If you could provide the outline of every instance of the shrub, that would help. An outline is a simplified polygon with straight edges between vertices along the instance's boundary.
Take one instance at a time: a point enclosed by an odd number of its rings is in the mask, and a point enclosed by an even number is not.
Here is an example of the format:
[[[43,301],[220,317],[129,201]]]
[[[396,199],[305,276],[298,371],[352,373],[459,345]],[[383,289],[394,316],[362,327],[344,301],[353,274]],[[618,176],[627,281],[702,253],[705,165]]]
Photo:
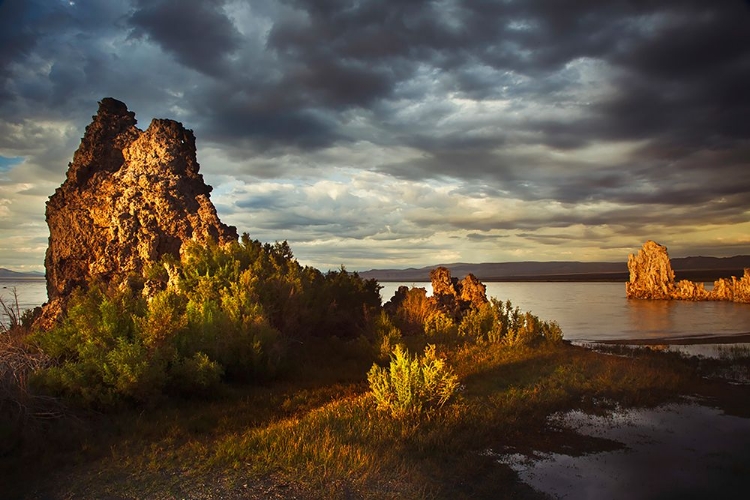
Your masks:
[[[502,329],[503,319],[493,307],[491,303],[486,303],[478,308],[470,309],[464,316],[458,328],[458,334],[463,337],[467,337],[480,343],[486,341],[489,337],[492,331],[497,328]]]
[[[389,412],[395,418],[413,417],[441,407],[457,392],[459,385],[458,380],[452,369],[436,354],[434,345],[429,345],[425,348],[424,355],[411,357],[402,347],[397,345],[392,353],[390,365],[387,369],[374,364],[368,374],[368,381],[379,409]]]
[[[86,405],[99,408],[118,405],[124,402],[142,402],[154,400],[165,392],[206,393],[223,378],[249,380],[267,379],[277,375],[290,341],[312,335],[333,336],[354,339],[367,332],[373,314],[380,306],[379,286],[375,280],[364,280],[342,268],[324,275],[313,268],[303,267],[295,260],[287,243],[263,244],[244,235],[240,241],[225,245],[185,243],[180,261],[168,256],[145,271],[145,275],[117,285],[90,284],[87,291],[77,291],[71,299],[66,316],[62,323],[49,331],[37,333],[33,340],[56,365],[36,372],[35,381],[49,393],[68,396]],[[401,334],[393,326],[383,324],[379,333],[382,347],[390,350]]]
[[[457,337],[458,329],[452,317],[441,311],[437,311],[430,315],[424,322],[424,333],[430,338],[434,338],[443,340],[447,340]]]
[[[395,312],[395,320],[396,324],[404,334],[420,334],[424,332],[424,325],[426,320],[437,311],[435,304],[426,296],[426,289],[413,287],[406,291],[402,301],[398,305]]]
[[[541,326],[543,336],[546,341],[554,343],[558,343],[562,342],[563,338],[563,333],[561,328],[557,321],[552,321],[548,322],[543,322]]]
[[[392,322],[386,311],[381,311],[380,315],[375,319],[373,329],[373,341],[376,358],[386,360],[390,355],[396,346],[402,342],[402,336],[401,332]]]
[[[527,346],[541,341],[554,342],[562,341],[563,333],[558,323],[542,321],[530,312],[523,313],[508,300],[503,302],[493,298],[490,302],[468,312],[461,321],[458,331],[460,336],[474,340],[478,343],[501,343],[508,346]]]

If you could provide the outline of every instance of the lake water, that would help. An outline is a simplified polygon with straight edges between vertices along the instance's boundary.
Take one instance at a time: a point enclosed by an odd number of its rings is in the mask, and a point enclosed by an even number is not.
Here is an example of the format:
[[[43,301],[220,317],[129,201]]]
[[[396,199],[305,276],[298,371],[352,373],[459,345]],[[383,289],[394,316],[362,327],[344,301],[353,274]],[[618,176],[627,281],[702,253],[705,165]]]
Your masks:
[[[492,282],[486,284],[488,296],[504,301],[509,299],[523,311],[529,311],[544,320],[556,320],[560,325],[566,339],[584,342],[637,339],[658,339],[674,337],[709,337],[750,333],[750,304],[740,304],[728,302],[707,302],[630,300],[625,298],[625,283],[579,282],[551,283]],[[401,285],[423,287],[431,294],[431,283],[382,283],[381,295],[385,303]]]
[[[649,339],[694,336],[717,336],[750,333],[750,304],[739,304],[727,302],[651,301],[625,299],[625,283],[578,282],[550,283],[486,282],[487,295],[504,301],[509,299],[523,311],[529,311],[545,320],[556,320],[562,328],[566,339],[584,342],[592,342],[608,340]],[[47,301],[45,279],[29,280],[0,280],[0,295],[8,304],[12,298],[12,289],[16,289],[21,310],[35,307]],[[381,296],[384,302],[390,299],[400,285],[424,287],[431,294],[431,283],[388,283],[382,283]]]
[[[7,306],[14,305],[13,290],[15,289],[17,295],[19,308],[22,312],[27,309],[32,309],[39,306],[47,301],[46,281],[43,277],[38,279],[28,279],[18,280],[0,279],[0,296]],[[7,325],[7,319],[5,315],[0,312],[0,321]]]

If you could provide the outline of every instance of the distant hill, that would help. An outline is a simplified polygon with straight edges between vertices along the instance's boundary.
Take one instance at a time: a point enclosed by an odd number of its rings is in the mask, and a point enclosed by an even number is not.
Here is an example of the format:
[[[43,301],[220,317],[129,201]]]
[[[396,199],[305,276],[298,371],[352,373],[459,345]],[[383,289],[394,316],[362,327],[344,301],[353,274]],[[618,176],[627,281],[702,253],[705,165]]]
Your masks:
[[[7,268],[0,268],[0,279],[16,279],[20,280],[25,279],[42,279],[45,277],[44,273],[38,272],[18,272],[6,269]]]
[[[498,281],[628,281],[629,275],[626,262],[591,262],[561,261],[545,262],[527,261],[525,262],[483,263],[476,264],[462,263],[441,264],[419,268],[397,269],[375,269],[358,273],[364,278],[373,279],[383,282],[422,282],[429,281],[429,272],[440,265],[448,268],[453,276],[461,278],[470,273],[484,282]],[[671,261],[677,280],[686,279],[697,281],[712,281],[721,277],[742,276],[744,267],[750,268],[750,256],[736,256],[727,258],[699,257],[673,258]]]

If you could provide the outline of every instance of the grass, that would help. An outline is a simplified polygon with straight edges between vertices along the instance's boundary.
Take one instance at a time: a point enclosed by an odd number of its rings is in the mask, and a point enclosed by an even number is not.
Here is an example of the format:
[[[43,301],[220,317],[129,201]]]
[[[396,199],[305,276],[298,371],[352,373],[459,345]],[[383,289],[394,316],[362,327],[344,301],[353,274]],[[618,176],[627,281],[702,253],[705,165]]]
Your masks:
[[[264,386],[232,386],[209,400],[175,400],[159,406],[120,414],[89,416],[76,432],[61,433],[51,425],[44,436],[50,447],[45,453],[3,458],[7,495],[21,498],[32,493],[48,498],[203,498],[212,495],[249,498],[282,497],[319,498],[428,498],[527,497],[535,495],[505,466],[498,464],[484,451],[492,449],[555,448],[566,437],[551,431],[545,421],[552,413],[576,408],[600,413],[616,407],[653,405],[693,393],[702,382],[696,363],[666,354],[641,351],[608,355],[564,344],[517,349],[496,345],[458,347],[444,352],[463,385],[456,401],[417,420],[392,418],[378,409],[365,381],[366,358],[357,359],[357,349],[344,342],[320,342],[300,347],[290,378]]]

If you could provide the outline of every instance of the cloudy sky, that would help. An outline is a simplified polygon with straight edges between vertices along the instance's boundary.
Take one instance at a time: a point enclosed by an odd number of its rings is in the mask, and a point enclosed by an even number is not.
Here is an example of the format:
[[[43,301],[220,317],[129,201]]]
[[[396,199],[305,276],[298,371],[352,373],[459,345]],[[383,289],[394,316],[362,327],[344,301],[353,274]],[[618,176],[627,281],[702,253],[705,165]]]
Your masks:
[[[212,198],[223,221],[263,241],[288,240],[300,262],[326,270],[344,264],[349,270],[430,265],[439,263],[535,260],[624,260],[650,238],[668,246],[671,256],[704,255],[726,256],[750,253],[750,5],[744,0],[605,1],[491,0],[253,0],[0,0],[0,267],[41,271],[48,233],[44,217],[45,201],[64,180],[66,168],[100,99],[109,95],[125,102],[145,129],[153,117],[174,118],[195,131],[202,174],[214,188]]]

